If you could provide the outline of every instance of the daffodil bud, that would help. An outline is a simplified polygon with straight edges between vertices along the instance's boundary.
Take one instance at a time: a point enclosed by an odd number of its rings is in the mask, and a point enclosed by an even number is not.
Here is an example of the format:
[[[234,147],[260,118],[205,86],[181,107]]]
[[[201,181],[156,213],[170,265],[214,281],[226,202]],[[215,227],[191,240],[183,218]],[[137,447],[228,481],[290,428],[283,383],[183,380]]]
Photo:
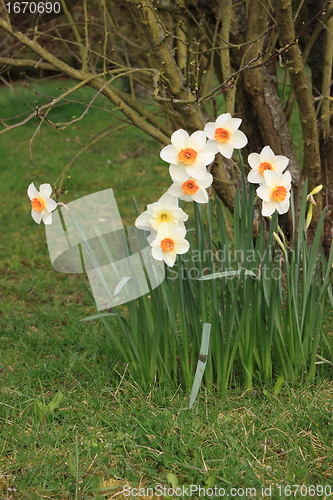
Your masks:
[[[319,185],[317,186],[310,192],[308,196],[314,195],[318,193],[322,190],[323,186],[324,185]]]
[[[305,227],[307,230],[311,222],[313,213],[313,204],[310,204],[306,219]]]

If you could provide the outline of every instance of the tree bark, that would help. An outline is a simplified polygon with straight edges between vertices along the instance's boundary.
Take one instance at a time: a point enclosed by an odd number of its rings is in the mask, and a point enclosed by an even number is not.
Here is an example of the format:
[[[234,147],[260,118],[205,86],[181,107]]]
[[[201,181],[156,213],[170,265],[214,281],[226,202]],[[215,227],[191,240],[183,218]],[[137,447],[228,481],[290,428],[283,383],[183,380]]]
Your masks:
[[[327,28],[325,35],[322,62],[323,66],[322,75],[322,82],[321,93],[323,98],[320,102],[321,106],[319,110],[320,114],[319,120],[320,142],[320,149],[322,165],[323,205],[327,207],[327,212],[325,220],[323,240],[323,247],[328,258],[333,237],[333,184],[332,180],[333,176],[333,141],[332,106],[331,96],[332,80],[333,54],[333,17],[330,17],[327,22]],[[328,9],[328,13],[331,14],[333,10],[332,5]]]
[[[321,169],[318,130],[313,98],[298,44],[294,43],[296,38],[293,17],[291,0],[277,0],[276,5],[276,19],[279,30],[279,35],[282,47],[289,47],[284,54],[286,68],[289,72],[292,85],[299,108],[303,139],[304,155],[304,162],[302,172],[301,181],[299,185],[300,192],[302,193],[304,177],[308,178],[310,191],[321,183]],[[318,201],[314,211],[313,224],[315,226],[319,219],[320,214],[322,210],[322,202],[318,197]]]
[[[300,170],[294,146],[285,116],[277,92],[276,79],[274,72],[270,72],[267,67],[263,66],[262,68],[247,70],[244,74],[244,88],[247,94],[250,99],[256,121],[261,137],[260,142],[257,138],[253,138],[253,143],[256,144],[258,153],[264,145],[270,145],[275,154],[283,154],[289,158],[289,164],[288,169],[291,173],[294,185],[298,184],[300,176]],[[268,2],[259,2],[252,0],[250,7],[249,22],[247,40],[259,40],[251,46],[246,55],[246,62],[250,61],[259,53],[263,53],[265,46],[264,38],[259,39],[260,35],[264,32],[268,24],[268,16],[269,6]],[[251,122],[248,127],[251,129]],[[252,139],[248,141],[252,144]]]

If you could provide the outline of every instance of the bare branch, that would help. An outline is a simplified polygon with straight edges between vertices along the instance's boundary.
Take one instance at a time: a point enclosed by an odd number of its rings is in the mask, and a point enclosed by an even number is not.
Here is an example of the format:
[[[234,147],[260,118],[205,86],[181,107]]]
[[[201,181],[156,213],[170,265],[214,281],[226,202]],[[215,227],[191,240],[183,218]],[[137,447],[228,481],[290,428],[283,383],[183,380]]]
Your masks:
[[[11,66],[18,67],[32,67],[37,69],[41,69],[53,71],[57,71],[57,70],[53,65],[46,62],[45,62],[41,59],[38,61],[31,59],[19,59],[7,57],[0,57],[0,65],[5,65],[11,67]]]
[[[113,124],[107,127],[97,134],[89,141],[85,144],[82,149],[78,151],[78,152],[64,168],[54,185],[58,194],[61,190],[66,176],[69,169],[72,168],[75,162],[83,152],[84,152],[90,147],[97,143],[100,140],[108,136],[113,132],[122,130],[128,126],[128,123],[123,124]]]

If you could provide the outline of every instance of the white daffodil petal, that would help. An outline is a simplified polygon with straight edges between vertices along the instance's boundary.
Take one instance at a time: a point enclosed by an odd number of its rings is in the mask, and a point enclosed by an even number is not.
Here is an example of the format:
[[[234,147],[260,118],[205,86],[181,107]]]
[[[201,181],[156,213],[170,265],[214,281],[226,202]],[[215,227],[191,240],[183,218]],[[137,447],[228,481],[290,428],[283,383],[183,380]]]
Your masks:
[[[182,227],[176,227],[173,231],[173,239],[176,241],[181,240],[185,237],[186,233],[186,229],[183,225]]]
[[[156,231],[152,229],[151,235],[147,236],[147,241],[152,247],[155,240],[156,240],[158,236]]]
[[[245,134],[241,131],[240,130],[236,130],[234,134],[232,136],[232,144],[233,148],[238,149],[245,147],[248,142],[248,140]]]
[[[31,183],[28,188],[27,193],[30,199],[31,200],[40,196],[40,194],[36,188],[33,183]]]
[[[194,197],[189,196],[191,195],[185,194],[184,193],[178,197],[180,198],[180,199],[184,201],[190,202],[194,201],[193,198]]]
[[[283,214],[287,212],[288,212],[290,205],[290,193],[288,193],[287,197],[283,201],[278,204],[277,209],[279,213],[279,214]]]
[[[216,141],[214,140],[208,140],[206,144],[205,151],[206,152],[215,155],[217,151],[216,146]]]
[[[163,255],[165,263],[170,267],[173,267],[175,263],[176,257],[177,256],[176,252],[163,252]]]
[[[200,179],[205,179],[206,175],[207,175],[207,171],[205,167],[198,165],[196,165],[197,162],[192,165],[190,165],[186,166],[186,171],[189,177],[193,177],[191,178],[202,180]]]
[[[159,261],[160,261],[164,260],[163,255],[163,254],[162,250],[160,246],[156,247],[152,247],[151,251],[152,257]]]
[[[154,246],[156,246],[156,245],[160,246],[161,241],[165,238],[168,238],[170,234],[170,228],[169,228],[165,226],[161,226],[159,229],[159,232],[158,230],[156,238],[154,241]],[[172,230],[173,234],[176,229],[176,226]]]
[[[257,169],[252,169],[248,174],[247,178],[248,182],[252,183],[256,183],[258,184],[262,182],[263,182],[264,178]]]
[[[177,198],[176,198],[169,193],[166,192],[158,201],[162,206],[163,207],[178,207],[178,202]]]
[[[176,247],[177,254],[182,254],[186,253],[189,249],[190,245],[188,241],[184,239],[183,241],[177,243],[177,249]]]
[[[180,166],[175,166],[175,169],[173,168],[169,168],[169,172],[173,182],[184,182],[188,180],[189,179],[189,175],[188,175],[184,166],[182,165],[183,166],[178,165]],[[177,179],[173,178],[172,172],[176,171],[174,170],[176,169],[176,170]]]
[[[239,118],[230,118],[224,122],[224,127],[222,128],[226,128],[231,134],[234,134],[238,129],[241,124],[242,120]]]
[[[220,115],[217,118],[215,123],[220,126],[221,126],[227,121],[232,118],[230,113],[224,113]]]
[[[185,130],[181,129],[179,129],[172,134],[171,138],[171,142],[172,144],[176,149],[178,151],[187,147],[187,143],[189,139],[189,135]]]
[[[274,212],[276,208],[274,203],[270,202],[263,201],[262,204],[262,215],[265,216],[271,216]]]
[[[194,193],[192,195],[193,200],[198,203],[207,203],[208,201],[208,194],[206,190],[202,188],[199,189]]]
[[[205,125],[204,130],[204,132],[209,139],[214,140],[214,137],[215,131],[217,127],[215,122],[209,122]]]
[[[262,150],[260,154],[260,163],[266,162],[269,163],[273,163],[275,160],[275,155],[270,147],[271,146],[265,146]]]
[[[206,136],[204,132],[202,131],[195,131],[189,138],[187,145],[188,148],[191,148],[198,152],[202,152],[202,150],[204,150],[206,146]]]
[[[48,212],[51,212],[57,208],[57,202],[54,200],[50,198],[44,198],[44,200],[45,206]]]
[[[52,213],[45,212],[44,214],[43,212],[42,219],[45,225],[51,225],[52,223]]]
[[[169,172],[172,179],[174,181],[182,182],[182,181],[184,178],[184,171],[186,175],[186,180],[189,176],[189,175],[186,171],[185,167],[183,164],[177,165],[171,164],[169,168]]]
[[[207,147],[208,145],[214,153],[215,154],[217,154],[219,151],[218,145],[217,141],[209,139],[208,139],[207,143]]]
[[[50,184],[41,184],[39,189],[40,193],[43,198],[48,198],[50,197],[52,192],[52,188]]]
[[[205,150],[201,151],[198,156],[199,156],[199,159],[205,167],[212,163],[214,161],[216,152],[215,148],[208,144]]]
[[[250,167],[254,169],[259,168],[261,162],[260,159],[260,155],[257,153],[252,153],[248,155],[248,162],[250,166]]]
[[[271,198],[271,194],[272,190],[271,186],[263,185],[262,185],[257,188],[256,192],[259,198],[260,197],[263,201],[267,202],[270,202]]]
[[[264,179],[267,185],[271,186],[272,188],[276,183],[280,184],[283,178],[283,175],[278,172],[276,172],[272,170],[265,170],[264,173]]]
[[[204,179],[200,180],[199,179],[197,183],[200,187],[204,188],[208,188],[213,182],[213,175],[207,172],[207,177]]]
[[[180,182],[175,181],[168,189],[167,192],[171,195],[179,198],[184,194],[182,188],[181,189],[182,183]]]
[[[157,228],[156,226],[156,230],[157,230],[159,234],[164,227],[167,232],[168,232],[172,231],[176,226],[170,222],[164,221],[160,223],[159,224]],[[178,224],[183,224],[183,222],[179,221]]]
[[[150,221],[151,215],[147,212],[149,211],[146,211],[139,215],[135,221],[135,226],[138,228],[145,230],[150,230],[151,226]]]
[[[32,209],[31,211],[31,215],[33,219],[36,223],[40,224],[43,215],[42,212],[36,212],[36,211]]]
[[[225,158],[229,159],[232,157],[233,151],[233,147],[228,143],[218,143],[218,147],[219,151]]]
[[[162,160],[168,163],[178,164],[178,158],[177,151],[173,145],[169,145],[165,147],[160,151],[160,156]]]
[[[177,208],[175,208],[174,211],[175,215],[177,216],[179,221],[187,221],[188,219],[188,214],[187,214],[179,207]]]
[[[290,160],[286,157],[282,155],[278,155],[275,157],[274,164],[274,170],[276,170],[282,173],[288,165],[289,161]]]
[[[288,171],[283,174],[284,184],[284,185],[288,191],[289,190],[291,189],[292,178],[291,175],[289,171]]]

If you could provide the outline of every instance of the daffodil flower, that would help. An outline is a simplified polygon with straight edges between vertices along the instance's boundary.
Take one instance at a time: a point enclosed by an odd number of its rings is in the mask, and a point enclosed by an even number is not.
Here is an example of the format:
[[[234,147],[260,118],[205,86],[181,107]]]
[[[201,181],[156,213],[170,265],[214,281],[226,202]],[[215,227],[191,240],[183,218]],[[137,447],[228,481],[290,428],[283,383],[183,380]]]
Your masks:
[[[204,179],[207,173],[206,166],[213,162],[216,152],[214,147],[207,145],[206,136],[203,131],[196,131],[190,136],[184,129],[179,129],[171,135],[171,144],[163,148],[160,153],[160,157],[165,161],[170,163],[169,171],[172,179],[181,181],[182,174],[185,170],[187,175],[196,179]]]
[[[262,216],[271,216],[276,209],[280,215],[287,212],[289,208],[290,202],[291,176],[290,172],[288,171],[283,174],[269,170],[264,171],[264,181],[256,190],[258,196],[263,200],[262,209]]]
[[[165,226],[161,227],[154,240],[150,242],[152,249],[152,255],[156,260],[163,261],[170,267],[173,267],[176,259],[177,254],[183,254],[187,252],[189,248],[189,242],[185,239],[186,231],[186,227],[176,227]]]
[[[57,207],[57,202],[50,198],[52,192],[52,188],[50,184],[44,184],[40,185],[39,192],[36,188],[32,182],[28,188],[27,192],[30,199],[32,208],[31,215],[35,222],[39,224],[42,220],[46,225],[50,225],[52,222],[52,213]]]
[[[187,220],[188,216],[178,205],[178,199],[167,192],[157,202],[147,205],[147,210],[138,217],[135,222],[135,226],[141,229],[159,231],[162,226],[170,226],[171,228],[179,226],[183,226],[183,222]]]
[[[175,181],[169,188],[167,192],[173,196],[186,201],[194,201],[198,203],[208,203],[208,194],[206,190],[213,182],[213,176],[207,172],[204,179],[200,179],[189,178],[186,174],[181,181]]]
[[[242,149],[248,142],[246,135],[238,129],[242,121],[240,118],[232,118],[230,113],[224,113],[217,118],[215,122],[208,122],[204,128],[204,132],[209,139],[207,144],[215,148],[215,153],[219,152],[226,158],[231,159],[234,149]]]
[[[289,162],[288,158],[282,155],[275,155],[270,147],[271,146],[265,146],[262,150],[260,154],[256,153],[251,153],[248,157],[248,162],[251,168],[247,178],[250,183],[260,183],[264,181],[264,171],[269,170],[274,171],[280,174],[284,171],[287,166]]]

